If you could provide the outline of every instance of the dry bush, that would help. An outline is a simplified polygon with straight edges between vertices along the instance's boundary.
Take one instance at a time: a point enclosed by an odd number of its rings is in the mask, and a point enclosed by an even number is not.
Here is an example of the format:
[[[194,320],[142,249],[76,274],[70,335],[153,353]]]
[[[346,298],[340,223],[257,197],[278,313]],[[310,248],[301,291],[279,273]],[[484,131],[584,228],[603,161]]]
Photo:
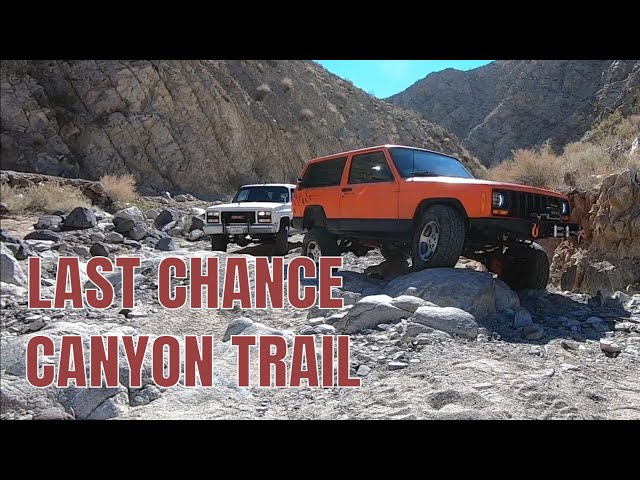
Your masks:
[[[91,207],[91,202],[84,196],[79,188],[66,185],[61,185],[55,182],[46,182],[21,188],[11,187],[6,184],[0,185],[0,196],[3,202],[7,204],[10,213],[14,214],[37,213],[43,213],[57,211],[69,212],[77,207]]]
[[[257,100],[261,100],[265,98],[268,94],[272,92],[272,91],[269,85],[265,83],[262,84],[256,88],[256,98]]]
[[[126,174],[124,175],[106,175],[100,178],[100,180],[107,194],[114,200],[122,202],[133,202],[137,199],[136,188],[136,180],[134,176],[130,174]]]
[[[291,78],[287,77],[285,77],[280,82],[284,89],[287,91],[291,90],[293,87],[293,82]]]
[[[574,188],[583,189],[590,189],[598,185],[605,176],[618,172],[630,167],[640,167],[640,160],[636,154],[630,155],[631,143],[640,136],[640,115],[624,118],[615,114],[596,126],[585,136],[585,140],[568,144],[562,154],[556,155],[548,149],[534,150],[519,150],[513,153],[512,159],[491,168],[487,175],[492,180],[505,181],[566,191]]]
[[[302,109],[300,112],[300,117],[301,115],[302,119],[308,121],[312,119],[315,115],[310,109]]]

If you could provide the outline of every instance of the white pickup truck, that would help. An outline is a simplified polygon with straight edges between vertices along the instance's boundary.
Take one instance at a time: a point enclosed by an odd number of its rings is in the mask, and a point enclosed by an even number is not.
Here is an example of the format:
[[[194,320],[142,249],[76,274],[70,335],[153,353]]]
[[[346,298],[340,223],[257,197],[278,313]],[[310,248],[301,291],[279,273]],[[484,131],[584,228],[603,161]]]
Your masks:
[[[238,191],[230,203],[211,206],[206,209],[204,232],[211,235],[212,251],[225,251],[229,242],[235,243],[241,246],[245,246],[252,242],[273,243],[273,249],[274,255],[282,256],[288,254],[288,238],[291,233],[291,220],[292,216],[291,203],[296,186],[291,184],[254,184],[242,186]]]

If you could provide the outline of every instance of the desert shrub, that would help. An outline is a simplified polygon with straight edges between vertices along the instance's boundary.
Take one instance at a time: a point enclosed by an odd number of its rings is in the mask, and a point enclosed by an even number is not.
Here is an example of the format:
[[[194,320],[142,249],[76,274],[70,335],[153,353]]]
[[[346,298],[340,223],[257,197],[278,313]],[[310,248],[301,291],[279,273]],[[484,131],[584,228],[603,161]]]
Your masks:
[[[9,211],[13,214],[40,213],[50,212],[58,210],[68,212],[79,206],[90,208],[92,203],[84,196],[79,188],[66,185],[61,185],[55,182],[47,182],[20,188],[16,187],[11,187],[6,184],[0,185],[0,196],[3,202],[7,204]]]
[[[640,167],[640,158],[636,153],[630,154],[632,142],[640,136],[640,115],[623,118],[618,114],[614,114],[598,124],[586,135],[583,141],[568,144],[561,154],[555,154],[548,148],[536,150],[525,149],[513,152],[512,159],[497,165],[489,169],[488,176],[491,180],[506,181],[561,190],[580,189],[589,189],[598,185],[603,177],[630,167]]]
[[[314,118],[315,114],[309,109],[302,109],[300,112],[300,117],[301,115],[302,119],[308,121]]]
[[[272,91],[269,85],[265,83],[264,83],[257,87],[256,92],[256,99],[258,100],[262,100]]]
[[[287,77],[285,77],[280,82],[284,89],[287,91],[291,90],[293,87],[293,82],[291,78]]]
[[[122,202],[133,202],[137,199],[136,188],[136,180],[134,176],[130,174],[126,174],[124,175],[106,175],[100,178],[100,180],[107,194],[114,200]]]
[[[328,122],[327,121],[325,118],[321,118],[319,121],[319,124],[322,126],[326,126]]]

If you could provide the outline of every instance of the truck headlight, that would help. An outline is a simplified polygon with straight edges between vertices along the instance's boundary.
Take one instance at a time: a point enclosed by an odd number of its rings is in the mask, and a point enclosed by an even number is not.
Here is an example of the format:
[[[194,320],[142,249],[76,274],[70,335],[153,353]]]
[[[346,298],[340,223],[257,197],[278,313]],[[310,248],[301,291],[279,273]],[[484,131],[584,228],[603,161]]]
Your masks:
[[[506,208],[507,204],[507,195],[503,192],[498,191],[494,191],[492,197],[492,204],[493,208],[503,209]]]
[[[206,219],[207,223],[219,223],[220,221],[220,212],[218,211],[207,211],[206,215]]]
[[[258,211],[257,215],[258,219],[258,223],[271,223],[271,211]]]
[[[564,216],[569,214],[569,206],[568,202],[564,201],[561,204],[561,215],[563,215]]]

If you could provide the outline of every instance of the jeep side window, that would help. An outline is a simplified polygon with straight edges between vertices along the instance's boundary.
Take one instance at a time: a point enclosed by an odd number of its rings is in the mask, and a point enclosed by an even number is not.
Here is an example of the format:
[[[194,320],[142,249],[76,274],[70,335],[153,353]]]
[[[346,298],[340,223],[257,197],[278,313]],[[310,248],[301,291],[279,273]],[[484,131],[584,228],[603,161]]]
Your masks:
[[[386,159],[383,152],[373,152],[354,156],[352,160],[348,183],[350,184],[373,183],[393,181],[394,177],[388,166]]]
[[[347,157],[342,157],[340,158],[317,162],[310,165],[306,170],[303,177],[302,184],[302,188],[311,188],[335,186],[340,186],[342,175]]]

